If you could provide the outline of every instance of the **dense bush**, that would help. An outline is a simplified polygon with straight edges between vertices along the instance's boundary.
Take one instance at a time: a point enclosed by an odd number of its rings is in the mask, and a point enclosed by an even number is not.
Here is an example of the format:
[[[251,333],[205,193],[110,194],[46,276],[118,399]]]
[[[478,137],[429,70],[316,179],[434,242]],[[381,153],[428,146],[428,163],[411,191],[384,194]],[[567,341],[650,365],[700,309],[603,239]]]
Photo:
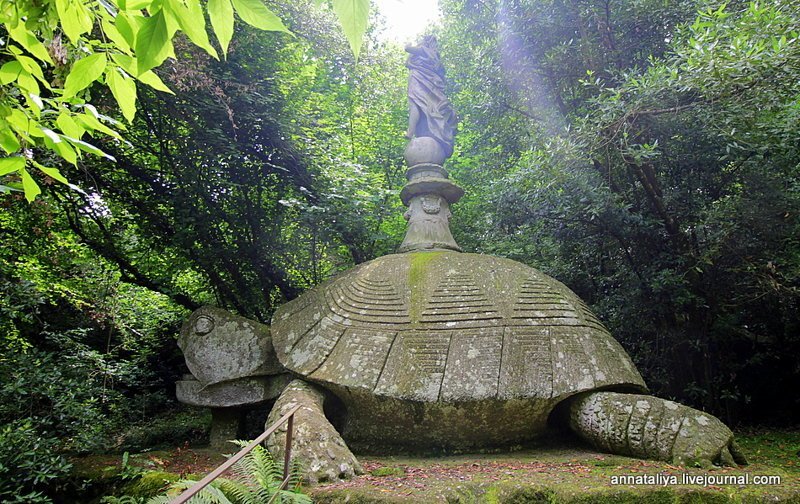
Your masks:
[[[10,350],[0,362],[0,421],[7,422],[24,419],[37,431],[58,433],[61,448],[73,451],[88,451],[102,447],[105,432],[111,420],[104,414],[102,403],[109,400],[110,391],[103,389],[102,378],[98,379],[94,363],[83,352],[60,354],[29,348],[24,350]]]
[[[30,420],[18,420],[0,427],[0,502],[11,503],[46,503],[51,501],[47,494],[57,491],[69,472],[71,465],[63,456],[58,454],[57,449],[60,443],[55,436],[56,432],[45,433],[37,431]]]
[[[208,439],[210,423],[210,412],[206,409],[190,408],[184,410],[170,411],[145,422],[133,425],[119,432],[115,440],[114,449],[135,452],[150,448],[180,446],[187,442],[191,444],[206,443]]]

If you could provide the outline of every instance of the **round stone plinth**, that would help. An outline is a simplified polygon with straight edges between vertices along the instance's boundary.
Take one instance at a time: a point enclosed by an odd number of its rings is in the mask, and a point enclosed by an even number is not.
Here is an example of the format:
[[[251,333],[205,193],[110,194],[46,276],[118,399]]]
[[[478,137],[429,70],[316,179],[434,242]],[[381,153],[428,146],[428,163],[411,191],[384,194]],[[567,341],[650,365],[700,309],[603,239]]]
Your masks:
[[[413,166],[418,164],[427,163],[442,165],[447,157],[445,152],[437,140],[431,137],[418,137],[410,140],[405,150],[404,156],[408,166]]]
[[[447,179],[421,177],[410,182],[401,190],[400,197],[404,205],[408,206],[411,199],[417,196],[428,194],[437,194],[442,196],[450,203],[456,203],[464,194],[464,190],[454,183]]]

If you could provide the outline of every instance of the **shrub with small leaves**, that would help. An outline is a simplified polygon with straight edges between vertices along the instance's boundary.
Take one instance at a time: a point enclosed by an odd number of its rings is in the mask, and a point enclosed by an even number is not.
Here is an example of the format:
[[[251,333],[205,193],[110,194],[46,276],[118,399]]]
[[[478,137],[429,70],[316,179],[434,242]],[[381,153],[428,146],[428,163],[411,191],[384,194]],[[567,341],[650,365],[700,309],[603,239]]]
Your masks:
[[[71,469],[71,464],[55,451],[59,443],[57,439],[38,432],[33,426],[30,420],[20,420],[0,427],[0,502],[9,503],[48,503],[53,501],[49,495],[58,490]]]

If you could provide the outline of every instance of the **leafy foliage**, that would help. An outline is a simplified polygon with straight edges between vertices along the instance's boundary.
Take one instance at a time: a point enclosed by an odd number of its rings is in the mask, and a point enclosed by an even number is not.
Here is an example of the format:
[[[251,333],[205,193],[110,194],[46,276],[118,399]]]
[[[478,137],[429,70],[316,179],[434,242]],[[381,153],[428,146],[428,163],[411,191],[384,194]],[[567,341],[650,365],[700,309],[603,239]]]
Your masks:
[[[797,127],[798,17],[790,2],[721,4],[697,2],[554,3],[521,1],[478,6],[472,2],[447,2],[444,44],[458,56],[456,107],[479,119],[477,128],[466,122],[459,140],[462,157],[450,165],[455,176],[468,182],[467,218],[456,220],[456,237],[470,248],[510,256],[539,266],[565,281],[595,308],[632,355],[656,393],[679,398],[732,419],[770,418],[768,411],[790,411],[798,406],[796,396],[790,399],[764,391],[766,382],[798,383],[797,367],[783,358],[783,352],[798,345],[795,311],[798,303],[797,222],[797,153],[792,138]],[[476,168],[487,163],[495,168],[491,174]]]
[[[293,467],[286,489],[281,489],[283,482],[283,472],[267,450],[259,444],[232,468],[233,478],[218,478],[193,497],[193,502],[214,504],[258,504],[271,501],[277,492],[274,502],[303,504],[312,502],[311,498],[300,491],[300,474],[297,466]],[[147,504],[167,504],[176,496],[197,482],[190,480],[182,480],[172,485],[166,495],[150,499]],[[248,441],[236,441],[237,446],[243,447],[247,445]]]
[[[397,193],[402,184],[406,77],[402,50],[358,26],[332,31],[338,13],[365,11],[365,2],[331,2],[332,9],[314,9],[312,0],[268,5],[298,36],[277,36],[240,24],[234,32],[233,17],[264,20],[260,4],[211,0],[207,5],[215,59],[194,26],[175,24],[170,2],[144,16],[145,3],[127,1],[128,12],[147,20],[146,37],[161,41],[165,22],[173,52],[158,68],[159,84],[140,73],[136,40],[126,53],[115,39],[93,41],[92,34],[107,33],[103,3],[75,5],[60,0],[30,14],[3,52],[0,77],[8,117],[27,114],[17,127],[39,132],[27,140],[12,125],[0,129],[0,145],[14,155],[0,159],[0,174],[7,185],[41,194],[28,206],[19,191],[0,202],[0,301],[2,422],[46,440],[59,433],[55,450],[93,451],[101,445],[134,449],[170,440],[169,435],[201,436],[200,419],[190,414],[172,415],[171,390],[184,365],[173,339],[187,310],[209,302],[268,323],[276,306],[350,266],[393,251],[405,229]],[[525,262],[562,280],[588,302],[632,355],[652,390],[741,422],[792,421],[798,408],[800,332],[800,192],[797,143],[800,63],[797,8],[788,0],[769,3],[682,1],[566,2],[445,0],[439,37],[452,101],[461,118],[456,150],[446,169],[468,194],[454,209],[453,232],[465,250],[500,255]],[[94,31],[82,31],[82,21],[65,26],[56,6],[94,11]],[[56,183],[70,150],[79,169],[69,176],[84,192]],[[31,112],[38,102],[24,93],[23,85],[42,89],[40,115]],[[129,120],[123,128],[111,118],[119,107]],[[31,448],[29,458],[44,467],[51,462]],[[36,57],[38,39],[53,64]],[[356,61],[350,44],[365,39]]]
[[[29,202],[42,192],[31,172],[71,186],[59,168],[49,166],[62,160],[76,167],[84,153],[115,159],[84,136],[121,138],[118,131],[125,126],[100,112],[91,103],[91,89],[94,83],[106,84],[126,120],[132,123],[137,109],[137,80],[161,92],[172,93],[152,70],[175,55],[174,41],[178,32],[213,58],[219,59],[218,53],[208,36],[203,5],[199,0],[149,0],[97,2],[84,2],[73,0],[48,0],[44,2],[3,2],[0,6],[1,34],[9,39],[0,52],[0,147],[11,157],[0,159],[1,192],[22,191]],[[288,32],[280,18],[260,0],[211,0],[207,6],[211,27],[224,56],[233,35],[234,13],[247,24],[262,30]],[[369,0],[347,1],[334,0],[333,5],[357,58],[369,15]]]
[[[176,96],[142,94],[141,105],[146,112],[125,135],[132,147],[109,145],[118,162],[113,168],[103,163],[86,164],[87,176],[80,184],[91,191],[84,195],[56,188],[52,190],[75,232],[100,255],[120,265],[125,279],[167,295],[189,309],[210,301],[267,322],[277,302],[294,297],[334,271],[390,251],[403,227],[395,196],[402,173],[403,74],[399,49],[373,44],[358,66],[329,27],[331,12],[311,10],[308,4],[281,12],[282,17],[309,28],[311,40],[289,40],[268,52],[269,35],[244,31],[224,62],[216,62],[196,52],[167,66]],[[333,61],[324,56],[334,53],[340,51]]]
[[[17,420],[3,425],[0,429],[0,498],[5,503],[48,503],[53,501],[46,495],[58,489],[59,485],[68,474],[71,464],[61,455],[55,451],[59,443],[54,432],[44,435],[38,431],[29,420]]]

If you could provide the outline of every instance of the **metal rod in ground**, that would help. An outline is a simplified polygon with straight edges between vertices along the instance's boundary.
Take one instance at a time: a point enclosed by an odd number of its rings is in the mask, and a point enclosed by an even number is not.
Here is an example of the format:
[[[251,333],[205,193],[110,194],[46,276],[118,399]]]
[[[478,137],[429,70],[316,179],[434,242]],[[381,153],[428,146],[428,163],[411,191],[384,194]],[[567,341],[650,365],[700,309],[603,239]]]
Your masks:
[[[267,504],[271,504],[277,499],[280,494],[281,491],[285,489],[288,484],[289,480],[289,477],[286,477],[283,481],[280,486],[275,492],[267,503]]]
[[[263,433],[217,468],[173,500],[169,504],[184,504],[192,497],[221,475],[253,449],[293,416],[300,407],[300,405],[296,405],[284,415],[274,423]]]
[[[290,472],[291,446],[293,434],[293,425],[294,415],[289,417],[287,424],[287,431],[285,447],[284,464],[284,472],[283,476],[285,480],[288,480]]]

